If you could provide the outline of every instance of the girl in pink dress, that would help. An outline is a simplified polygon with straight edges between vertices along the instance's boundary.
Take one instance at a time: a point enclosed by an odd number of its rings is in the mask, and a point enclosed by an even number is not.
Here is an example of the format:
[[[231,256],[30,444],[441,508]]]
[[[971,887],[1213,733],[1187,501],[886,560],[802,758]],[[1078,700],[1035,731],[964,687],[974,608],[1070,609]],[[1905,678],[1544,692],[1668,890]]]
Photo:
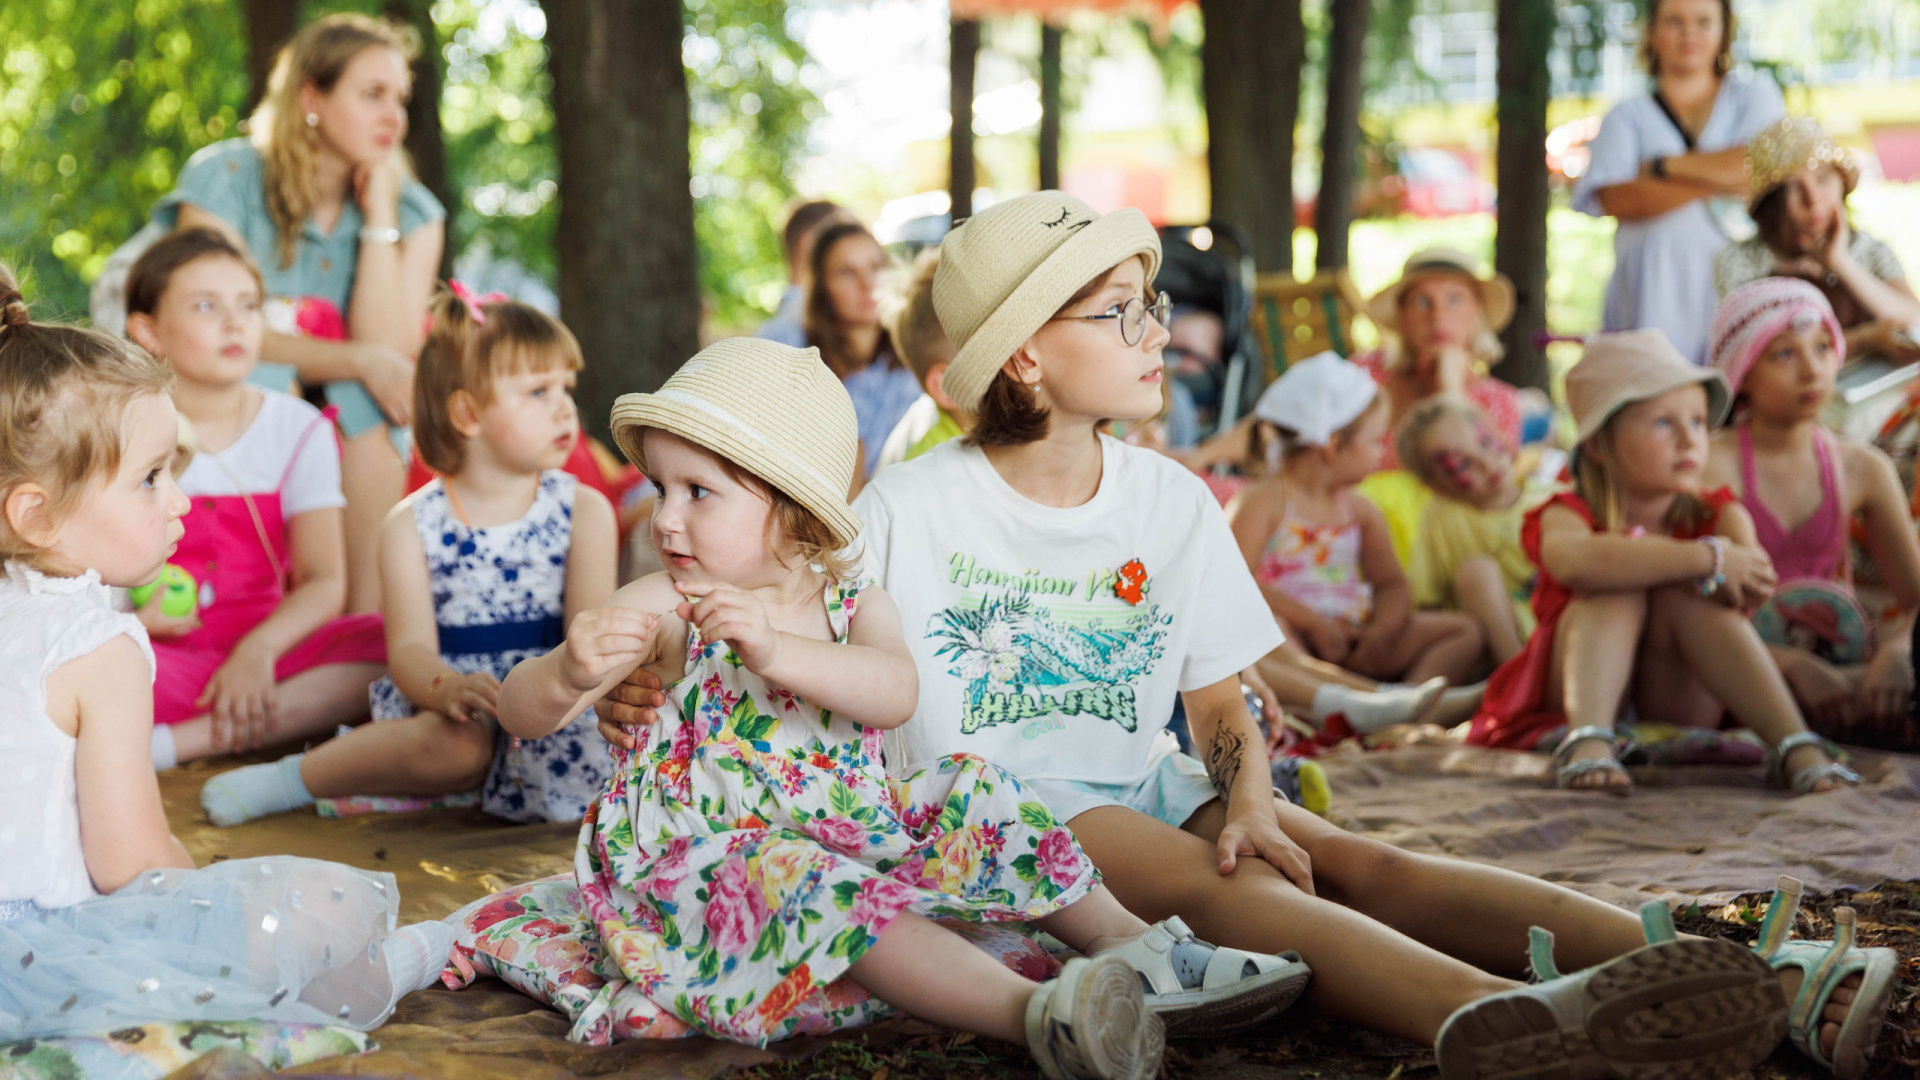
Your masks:
[[[219,753],[311,738],[366,715],[367,689],[386,666],[382,621],[378,614],[342,616],[347,590],[338,450],[327,417],[298,398],[251,385],[246,379],[257,363],[263,330],[260,278],[250,258],[220,233],[195,229],[160,239],[133,267],[128,280],[128,335],[175,370],[178,410],[191,424],[198,453],[179,480],[193,507],[171,567],[191,585],[191,611],[157,593],[137,611],[153,640],[156,660],[154,759],[159,768]]]

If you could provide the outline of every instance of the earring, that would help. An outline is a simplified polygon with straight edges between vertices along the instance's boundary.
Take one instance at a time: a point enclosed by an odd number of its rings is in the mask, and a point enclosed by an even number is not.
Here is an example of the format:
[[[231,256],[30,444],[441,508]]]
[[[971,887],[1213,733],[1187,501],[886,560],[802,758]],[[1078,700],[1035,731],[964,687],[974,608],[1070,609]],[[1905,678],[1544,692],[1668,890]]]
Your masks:
[[[310,112],[305,115],[305,123],[309,128],[317,127],[319,119],[316,113]]]

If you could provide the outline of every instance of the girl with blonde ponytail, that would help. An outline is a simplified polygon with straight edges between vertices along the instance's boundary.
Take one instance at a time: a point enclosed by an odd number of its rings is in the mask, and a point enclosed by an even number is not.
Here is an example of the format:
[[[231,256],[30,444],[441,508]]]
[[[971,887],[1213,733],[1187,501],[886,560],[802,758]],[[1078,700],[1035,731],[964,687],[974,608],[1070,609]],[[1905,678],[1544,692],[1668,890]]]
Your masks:
[[[409,64],[418,47],[410,29],[345,12],[313,21],[279,51],[265,96],[248,123],[249,135],[206,147],[187,162],[175,190],[157,204],[153,217],[165,229],[211,228],[229,234],[257,260],[268,292],[268,329],[254,381],[273,390],[324,386],[343,436],[350,612],[378,609],[377,539],[380,522],[404,490],[405,427],[411,420],[413,371],[444,240],[444,208],[411,174],[403,148],[411,83]]]

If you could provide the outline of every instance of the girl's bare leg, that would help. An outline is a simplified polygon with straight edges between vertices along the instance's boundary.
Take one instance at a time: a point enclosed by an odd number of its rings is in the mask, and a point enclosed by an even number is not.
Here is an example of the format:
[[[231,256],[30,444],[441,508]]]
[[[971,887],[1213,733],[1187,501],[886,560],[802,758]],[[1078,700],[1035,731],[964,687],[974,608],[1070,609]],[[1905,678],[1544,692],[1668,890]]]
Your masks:
[[[380,611],[381,586],[378,565],[378,539],[382,521],[404,495],[406,468],[392,444],[388,426],[383,424],[343,441],[341,468],[342,491],[346,500],[344,522],[348,577],[347,613]]]
[[[851,965],[848,975],[878,999],[918,1018],[1026,1047],[1025,1011],[1036,984],[1019,976],[947,929],[910,912],[899,915],[860,959]]]
[[[318,746],[302,757],[300,779],[312,795],[323,798],[353,795],[400,796],[433,796],[471,791],[484,782],[493,757],[495,734],[490,722],[459,722],[430,711],[409,717],[366,724]]]
[[[300,742],[330,733],[343,724],[355,722],[367,716],[368,689],[385,671],[383,664],[332,664],[306,670],[277,685],[277,710],[274,724],[262,745]],[[172,726],[178,760],[184,762],[247,749],[230,743],[214,747],[211,718],[203,715]]]
[[[1284,645],[1260,660],[1260,671],[1277,692],[1281,692],[1280,686],[1272,681],[1274,676],[1270,671],[1277,672],[1285,668],[1289,673],[1280,677],[1294,680],[1296,684],[1305,686],[1309,703],[1313,691],[1322,683],[1331,682],[1364,692],[1378,691],[1378,682],[1313,656],[1296,647],[1290,648]],[[1292,645],[1296,639],[1290,633],[1287,645]]]
[[[1517,984],[1447,956],[1376,920],[1327,899],[1306,895],[1265,862],[1245,858],[1231,875],[1220,875],[1212,841],[1123,808],[1108,806],[1081,813],[1068,824],[1106,878],[1106,884],[1127,909],[1150,921],[1180,915],[1200,937],[1212,943],[1257,952],[1299,951],[1315,971],[1307,992],[1315,1007],[1386,1033],[1431,1044],[1445,1019],[1458,1007]],[[1506,950],[1515,971],[1526,941],[1523,925]],[[1638,923],[1618,912],[1634,945],[1639,944]],[[1403,854],[1383,845],[1374,845],[1393,855]]]
[[[1648,659],[1655,654],[1678,658],[1703,689],[1771,745],[1808,728],[1779,669],[1744,615],[1683,586],[1670,586],[1655,590],[1650,598]],[[1784,773],[1790,777],[1803,768],[1833,760],[1820,746],[1799,747],[1787,756]],[[1658,707],[1660,685],[1673,690],[1679,683],[1668,673],[1644,680],[1647,706]],[[1831,790],[1836,782],[1829,777],[1814,790]]]
[[[1647,598],[1644,592],[1595,593],[1575,598],[1562,615],[1556,632],[1546,700],[1560,700],[1571,729],[1590,726],[1612,729],[1634,675],[1635,659],[1647,614]],[[1630,780],[1609,770],[1595,770],[1574,778],[1570,786],[1581,789],[1629,786]],[[1593,739],[1571,748],[1570,761],[1611,758],[1614,752],[1608,744]]]
[[[1455,570],[1454,590],[1460,609],[1475,621],[1482,631],[1486,649],[1496,663],[1503,663],[1521,651],[1525,644],[1499,564],[1490,556],[1474,555],[1462,561]]]
[[[1484,646],[1479,630],[1470,617],[1459,613],[1422,611],[1412,613],[1398,638],[1377,655],[1348,659],[1360,674],[1382,679],[1393,679],[1416,684],[1439,675],[1454,684],[1469,683],[1481,665]]]
[[[1149,930],[1148,924],[1122,906],[1105,886],[1097,884],[1082,899],[1047,916],[1034,920],[1036,925],[1082,954],[1089,956],[1118,945]]]

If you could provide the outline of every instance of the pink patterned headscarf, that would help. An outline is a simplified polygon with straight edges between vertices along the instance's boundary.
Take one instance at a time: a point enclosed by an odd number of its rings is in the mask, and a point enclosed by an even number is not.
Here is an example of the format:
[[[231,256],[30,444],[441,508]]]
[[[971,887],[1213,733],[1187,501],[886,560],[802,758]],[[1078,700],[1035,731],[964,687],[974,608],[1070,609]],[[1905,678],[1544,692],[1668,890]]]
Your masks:
[[[1809,327],[1817,322],[1825,325],[1832,337],[1837,365],[1845,359],[1846,343],[1844,334],[1827,299],[1815,286],[1796,277],[1768,277],[1749,283],[1728,294],[1719,305],[1712,326],[1709,351],[1712,364],[1723,374],[1735,395],[1760,353],[1776,336],[1788,330]]]

